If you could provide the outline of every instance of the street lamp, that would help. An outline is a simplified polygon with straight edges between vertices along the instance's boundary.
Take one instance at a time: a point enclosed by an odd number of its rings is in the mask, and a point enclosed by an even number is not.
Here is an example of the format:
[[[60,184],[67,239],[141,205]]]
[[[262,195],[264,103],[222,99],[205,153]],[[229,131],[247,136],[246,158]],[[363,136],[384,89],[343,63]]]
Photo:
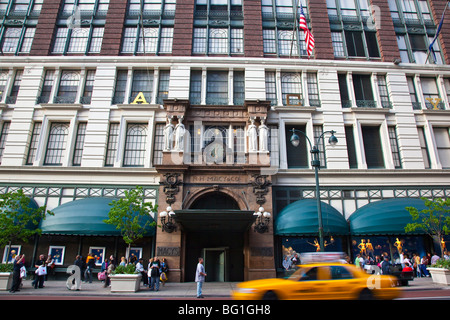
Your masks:
[[[297,130],[294,127],[292,130],[292,135],[290,141],[295,148],[300,144],[300,139],[296,132],[303,134],[307,140],[310,146],[310,152],[312,155],[312,159],[311,164],[315,170],[316,194],[318,215],[319,233],[319,239],[320,251],[323,252],[324,250],[324,246],[323,227],[321,207],[320,196],[320,187],[319,182],[318,171],[320,167],[319,153],[319,149],[318,147],[320,140],[324,137],[325,133],[332,133],[328,141],[330,145],[336,145],[338,141],[334,134],[337,133],[332,130],[323,132],[317,140],[315,145],[313,146],[310,139],[308,137],[303,131]]]
[[[176,230],[176,226],[173,220],[173,218],[175,214],[171,207],[170,206],[165,209],[168,211],[164,211],[160,213],[160,217],[162,226],[162,231],[167,231],[165,232],[171,233]],[[167,218],[167,222],[166,220]]]

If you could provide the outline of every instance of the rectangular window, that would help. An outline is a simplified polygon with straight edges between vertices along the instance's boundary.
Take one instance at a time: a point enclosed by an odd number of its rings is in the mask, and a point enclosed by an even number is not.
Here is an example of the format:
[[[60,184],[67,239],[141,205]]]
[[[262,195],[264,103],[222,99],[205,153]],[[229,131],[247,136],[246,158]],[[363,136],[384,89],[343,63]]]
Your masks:
[[[79,166],[81,165],[82,157],[84,146],[84,142],[85,140],[87,123],[83,122],[78,124],[78,128],[77,131],[75,144],[73,156],[73,166]]]
[[[163,100],[168,98],[169,89],[170,71],[166,70],[161,70],[159,73],[158,93],[157,96],[157,103],[162,104],[163,104]]]
[[[55,103],[75,103],[78,91],[80,79],[80,71],[63,71],[61,75],[58,91],[57,97],[55,99]]]
[[[46,70],[41,91],[40,95],[38,99],[38,103],[48,103],[50,100],[50,96],[52,91],[54,80],[54,70]]]
[[[378,87],[380,98],[380,102],[382,107],[385,108],[392,108],[392,105],[389,98],[389,94],[387,86],[386,76],[384,75],[378,75],[377,77]]]
[[[15,74],[14,81],[11,90],[10,94],[8,97],[6,102],[11,104],[15,104],[20,88],[23,72],[23,70],[17,70]]]
[[[320,164],[320,168],[326,168],[327,166],[326,162],[325,149],[325,141],[323,137],[318,144],[319,153],[318,153]],[[314,137],[314,141],[318,141],[319,137],[323,134],[323,126],[319,125],[314,125],[313,128]]]
[[[352,78],[356,101],[356,105],[359,107],[372,107],[372,108],[376,107],[375,101],[374,101],[372,88],[371,77],[368,75],[361,75],[353,74]]]
[[[351,107],[351,102],[348,91],[347,79],[347,75],[345,74],[338,74],[338,80],[340,92],[340,96],[342,108],[347,108]]]
[[[336,57],[345,57],[346,55],[344,48],[344,43],[341,32],[331,32],[332,43],[333,47],[334,55]]]
[[[449,128],[437,128],[439,127],[433,128],[435,138],[437,151],[439,159],[443,169],[449,169],[450,167],[450,141]]]
[[[69,130],[69,123],[52,123],[50,129],[47,145],[45,158],[44,165],[56,165],[61,166],[64,158],[67,145],[67,141]]]
[[[271,105],[273,106],[277,105],[277,101],[276,82],[276,77],[275,72],[265,72],[265,78],[266,98],[267,100],[271,101]]]
[[[245,80],[244,71],[234,71],[233,76],[233,100],[234,105],[242,105],[244,104],[245,96]]]
[[[194,104],[201,104],[201,98],[202,78],[202,71],[198,70],[193,70],[192,72],[191,70],[190,85],[190,93],[189,98],[191,103]]]
[[[431,168],[431,164],[430,160],[429,155],[427,144],[425,136],[424,128],[422,127],[418,127],[419,140],[425,169],[429,169]]]
[[[315,73],[307,73],[307,82],[308,92],[309,102],[310,106],[314,106],[319,107],[321,106],[318,87],[317,74]]]
[[[380,136],[380,126],[363,126],[362,131],[364,147],[365,156],[368,169],[374,169],[385,168],[384,160],[383,155],[383,151]]]
[[[29,165],[33,165],[34,161],[36,157],[37,149],[41,131],[42,123],[40,122],[35,122],[33,128],[30,144],[27,157],[27,161],[26,164]]]
[[[6,89],[6,85],[8,81],[8,78],[9,74],[8,70],[0,69],[0,100],[2,100],[2,97],[6,94],[4,94]]]
[[[146,153],[147,131],[147,125],[143,124],[128,124],[124,152],[124,158],[123,165],[126,167],[143,167]]]
[[[356,152],[355,139],[354,137],[353,126],[345,126],[345,133],[346,137],[347,151],[349,164],[349,168],[357,168],[358,166]]]
[[[133,76],[131,93],[129,103],[130,103],[137,97],[139,93],[143,93],[144,96],[147,102],[150,102],[152,98],[153,82],[154,78],[154,74],[153,70],[137,70],[133,72]]]
[[[408,85],[409,93],[412,105],[414,110],[419,110],[421,109],[421,105],[419,101],[418,100],[417,94],[413,77],[407,77],[407,81]]]
[[[445,105],[440,97],[438,89],[437,84],[436,78],[431,78],[421,77],[420,79],[422,88],[423,96],[425,100],[425,105],[427,109],[444,109]]]
[[[288,106],[303,106],[302,86],[301,79],[301,74],[292,72],[283,72],[281,75],[281,84],[283,105]]]
[[[90,104],[93,90],[95,77],[96,71],[94,70],[87,70],[86,72],[85,83],[83,92],[83,96],[81,98],[81,103],[84,104]]]
[[[228,104],[228,71],[207,71],[207,83],[206,102],[207,104],[218,105],[224,105]]]
[[[220,54],[243,53],[243,29],[239,28],[194,28],[193,37],[193,53],[202,54]]]
[[[116,80],[115,91],[112,104],[123,104],[125,99],[127,82],[128,75],[128,71],[126,70],[118,70],[117,73]]]
[[[139,26],[134,27],[127,27],[124,29],[124,33],[122,45],[122,53],[148,53],[152,54],[161,53],[172,53],[173,35],[173,27],[144,27],[143,29]]]
[[[388,129],[390,143],[392,154],[394,165],[396,169],[401,168],[402,168],[401,157],[399,148],[398,144],[398,140],[397,136],[396,127],[392,126],[389,126]]]
[[[164,146],[164,130],[165,124],[161,123],[156,124],[154,141],[153,158],[153,165],[158,165],[162,164],[163,157],[163,153],[162,153]]]
[[[116,157],[119,138],[119,132],[120,124],[118,123],[111,123],[109,129],[107,147],[105,161],[105,166],[114,166],[114,164]]]
[[[3,124],[1,133],[0,138],[0,164],[2,163],[2,159],[3,157],[6,144],[7,138],[9,131],[10,126],[10,122],[4,122]]]
[[[298,130],[306,133],[306,125],[286,125],[285,128],[286,144],[287,160],[288,168],[308,168],[308,148],[306,139],[304,135],[300,133],[296,133],[301,141],[297,147],[293,146],[290,141],[292,134],[293,134],[292,129]]]

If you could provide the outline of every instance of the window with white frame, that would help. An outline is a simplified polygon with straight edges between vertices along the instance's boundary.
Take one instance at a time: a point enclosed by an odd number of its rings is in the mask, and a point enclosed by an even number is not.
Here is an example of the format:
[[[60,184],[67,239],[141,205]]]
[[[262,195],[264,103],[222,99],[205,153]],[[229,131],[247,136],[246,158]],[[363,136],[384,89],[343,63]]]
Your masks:
[[[120,124],[118,123],[110,123],[108,135],[108,139],[106,153],[105,162],[105,166],[114,166],[115,158],[116,160],[117,151],[119,140],[119,136]]]
[[[447,127],[434,127],[433,129],[435,138],[438,157],[443,169],[449,169],[450,167],[450,141],[449,128]]]
[[[59,54],[87,54],[100,52],[104,33],[104,28],[106,15],[109,5],[109,0],[64,0],[57,25],[56,35],[53,44],[52,53]]]
[[[4,153],[5,148],[10,126],[10,122],[9,121],[3,122],[1,134],[0,132],[0,164],[1,164]]]
[[[283,105],[288,106],[303,106],[304,104],[302,90],[302,80],[301,73],[295,72],[281,72],[281,83],[282,97]]]
[[[50,129],[47,144],[44,162],[44,165],[52,165],[61,166],[65,157],[68,139],[70,123],[59,123],[55,122],[50,124]]]
[[[78,125],[77,130],[74,149],[73,154],[72,165],[75,166],[80,166],[81,164],[84,146],[84,144],[86,133],[87,123],[85,122],[80,122]]]
[[[268,55],[287,56],[307,56],[305,37],[305,33],[298,28],[298,22],[300,11],[300,6],[302,7],[306,17],[307,23],[309,23],[308,5],[306,0],[300,0],[296,1],[290,0],[263,0],[261,4],[264,29],[263,30],[263,45],[264,53]]]
[[[425,105],[427,109],[444,109],[445,105],[441,99],[437,85],[437,78],[433,77],[421,77],[420,80],[422,89],[423,97],[425,101]]]
[[[28,151],[26,164],[29,165],[33,165],[34,161],[36,157],[39,140],[41,132],[42,124],[42,122],[35,122],[33,126],[30,143]]]
[[[375,29],[371,24],[369,4],[369,0],[327,0],[327,7],[330,23],[332,43],[335,57],[355,57],[380,58],[380,54]]]
[[[396,31],[397,41],[402,62],[407,63],[413,63],[424,64],[429,63],[444,64],[441,52],[439,39],[433,44],[434,54],[428,55],[428,49],[433,40],[436,31],[436,27],[431,13],[429,4],[427,0],[388,0],[389,7]]]
[[[128,167],[143,167],[145,159],[146,154],[147,142],[147,124],[138,124],[128,123],[127,127],[124,151],[123,166]]]
[[[80,71],[68,70],[61,71],[61,75],[58,88],[58,92],[55,98],[54,103],[75,103],[76,101],[81,76]]]

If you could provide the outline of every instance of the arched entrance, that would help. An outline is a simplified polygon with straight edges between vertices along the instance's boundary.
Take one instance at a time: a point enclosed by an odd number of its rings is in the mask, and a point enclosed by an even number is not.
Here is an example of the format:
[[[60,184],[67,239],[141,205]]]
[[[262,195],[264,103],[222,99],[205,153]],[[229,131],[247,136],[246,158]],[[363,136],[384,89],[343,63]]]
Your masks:
[[[196,265],[198,257],[203,257],[207,275],[206,280],[210,282],[237,281],[244,281],[244,248],[247,231],[254,220],[253,212],[240,210],[238,202],[229,194],[218,191],[203,193],[192,202],[188,210],[176,211],[176,219],[183,227],[185,243],[185,282],[194,281]]]

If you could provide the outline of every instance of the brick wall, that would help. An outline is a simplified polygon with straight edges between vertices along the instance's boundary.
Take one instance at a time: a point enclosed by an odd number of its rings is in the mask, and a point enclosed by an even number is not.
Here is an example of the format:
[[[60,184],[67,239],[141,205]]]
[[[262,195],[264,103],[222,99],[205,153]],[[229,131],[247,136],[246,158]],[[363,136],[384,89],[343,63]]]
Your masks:
[[[439,37],[441,45],[443,58],[446,64],[450,64],[450,8],[447,8],[444,19],[444,21]],[[437,27],[439,23],[446,5],[447,5],[447,0],[429,0],[431,12],[434,18],[434,20]]]
[[[125,18],[127,6],[127,0],[114,0],[110,2],[106,18],[104,34],[103,38],[101,51],[101,55],[107,55],[116,56],[120,54],[121,41],[122,37]]]
[[[243,0],[244,26],[244,51],[246,57],[264,57],[263,46],[262,18],[261,7],[261,0]]]
[[[193,27],[194,17],[195,1],[191,0],[186,0],[182,1],[177,1],[176,8],[173,39],[172,55],[177,56],[190,56],[192,53],[192,43]]]
[[[59,0],[45,0],[42,7],[36,28],[34,38],[30,52],[30,55],[37,56],[45,56],[50,54],[52,47],[52,42],[55,32],[57,19],[60,8],[63,1]]]
[[[314,49],[316,59],[327,59],[334,60],[334,54],[331,39],[331,33],[328,15],[327,10],[326,0],[309,0],[308,3],[309,12],[311,23],[311,31],[314,37],[315,41],[315,51]]]
[[[377,30],[377,36],[380,53],[383,62],[392,62],[397,59],[400,59],[400,55],[396,38],[396,35],[387,0],[370,0],[373,7],[372,15],[378,19],[379,27]],[[379,7],[379,12],[375,11],[375,6]]]

